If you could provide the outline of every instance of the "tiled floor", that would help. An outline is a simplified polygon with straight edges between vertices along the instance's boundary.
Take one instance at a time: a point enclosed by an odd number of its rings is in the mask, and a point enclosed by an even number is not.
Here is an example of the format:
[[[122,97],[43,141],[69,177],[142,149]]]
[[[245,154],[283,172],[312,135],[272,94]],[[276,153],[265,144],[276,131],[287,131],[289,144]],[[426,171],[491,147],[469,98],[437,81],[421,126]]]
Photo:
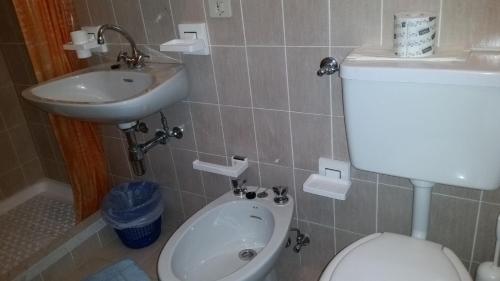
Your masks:
[[[11,270],[47,246],[53,241],[75,226],[75,218],[72,204],[44,194],[41,194],[34,197],[6,213],[0,215],[0,281]]]
[[[86,255],[86,261],[63,277],[59,280],[72,280],[76,281],[81,280],[92,274],[97,272],[110,265],[125,258],[129,258],[135,261],[150,277],[152,281],[156,281],[159,280],[157,274],[157,262],[161,251],[168,240],[175,230],[163,229],[160,238],[153,244],[145,248],[136,250],[125,247],[119,239],[113,239],[101,248]]]

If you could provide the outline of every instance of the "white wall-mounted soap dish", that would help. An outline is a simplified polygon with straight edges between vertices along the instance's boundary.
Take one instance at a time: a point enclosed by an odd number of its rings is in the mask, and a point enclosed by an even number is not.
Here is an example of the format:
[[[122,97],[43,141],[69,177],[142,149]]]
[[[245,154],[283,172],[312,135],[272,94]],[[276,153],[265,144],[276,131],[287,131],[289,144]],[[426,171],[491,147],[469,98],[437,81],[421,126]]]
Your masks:
[[[197,23],[195,24],[179,24],[178,28],[179,30],[179,39],[174,39],[160,45],[160,51],[169,52],[178,52],[186,54],[201,55],[209,55],[210,51],[208,43],[208,35],[205,23]]]
[[[319,158],[319,174],[313,174],[307,179],[303,185],[304,192],[310,193],[335,199],[340,200],[346,200],[350,190],[351,185],[350,174],[350,163],[348,162],[333,160],[325,158]]]
[[[99,52],[103,53],[108,52],[107,44],[98,44],[97,39],[97,32],[100,26],[83,26],[81,30],[71,32],[72,43],[71,41],[63,45],[63,50],[76,51],[78,58],[82,59],[91,57],[92,52]]]
[[[160,46],[160,51],[176,52],[189,53],[193,53],[198,52],[204,49],[204,44],[203,40],[199,39],[175,39],[170,41],[169,41],[161,45]]]

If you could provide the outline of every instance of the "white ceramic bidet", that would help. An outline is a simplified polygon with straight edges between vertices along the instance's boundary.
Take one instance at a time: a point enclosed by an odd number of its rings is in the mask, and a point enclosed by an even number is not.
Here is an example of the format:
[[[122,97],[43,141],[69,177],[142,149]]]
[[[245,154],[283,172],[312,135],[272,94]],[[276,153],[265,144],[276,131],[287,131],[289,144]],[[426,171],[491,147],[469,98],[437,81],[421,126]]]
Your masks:
[[[174,234],[167,243],[161,253],[158,264],[158,272],[161,281],[269,281],[274,280],[273,267],[287,238],[293,212],[293,202],[292,198],[285,204],[279,205],[273,201],[273,196],[270,195],[264,198],[247,199],[235,196],[232,192],[228,192],[199,211],[185,222]]]

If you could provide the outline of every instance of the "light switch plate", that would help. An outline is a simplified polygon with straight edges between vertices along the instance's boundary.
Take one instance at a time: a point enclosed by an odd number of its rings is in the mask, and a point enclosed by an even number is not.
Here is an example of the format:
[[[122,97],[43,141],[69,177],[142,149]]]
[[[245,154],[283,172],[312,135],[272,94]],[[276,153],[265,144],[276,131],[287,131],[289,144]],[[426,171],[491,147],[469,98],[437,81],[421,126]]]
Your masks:
[[[213,18],[227,18],[232,17],[232,15],[231,0],[210,0],[208,1],[209,5],[209,16]]]

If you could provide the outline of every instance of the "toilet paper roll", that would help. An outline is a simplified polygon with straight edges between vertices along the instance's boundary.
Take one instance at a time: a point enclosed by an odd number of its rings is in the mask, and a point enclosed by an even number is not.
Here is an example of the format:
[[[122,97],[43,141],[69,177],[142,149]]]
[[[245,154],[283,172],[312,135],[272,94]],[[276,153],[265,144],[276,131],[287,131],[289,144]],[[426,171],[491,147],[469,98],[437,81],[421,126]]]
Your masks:
[[[427,13],[399,13],[394,15],[394,40],[393,49],[395,54],[400,57],[425,57],[433,55],[435,50],[436,26],[437,18],[433,14]]]

